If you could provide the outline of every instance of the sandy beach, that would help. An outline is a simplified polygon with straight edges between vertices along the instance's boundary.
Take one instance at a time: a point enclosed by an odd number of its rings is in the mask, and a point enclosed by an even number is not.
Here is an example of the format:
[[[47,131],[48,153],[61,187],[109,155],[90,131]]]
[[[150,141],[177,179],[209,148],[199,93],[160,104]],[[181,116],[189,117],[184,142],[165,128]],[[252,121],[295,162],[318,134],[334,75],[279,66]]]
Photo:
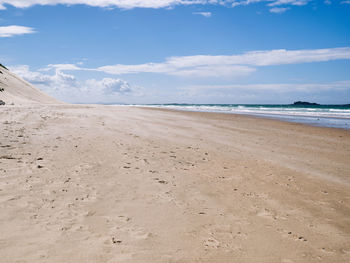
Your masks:
[[[1,128],[0,133],[0,248],[1,262],[284,262],[350,262],[350,130],[313,127],[299,124],[237,115],[187,112],[119,106],[37,105],[1,106],[0,117]]]
[[[350,0],[0,0],[0,263],[350,263]]]

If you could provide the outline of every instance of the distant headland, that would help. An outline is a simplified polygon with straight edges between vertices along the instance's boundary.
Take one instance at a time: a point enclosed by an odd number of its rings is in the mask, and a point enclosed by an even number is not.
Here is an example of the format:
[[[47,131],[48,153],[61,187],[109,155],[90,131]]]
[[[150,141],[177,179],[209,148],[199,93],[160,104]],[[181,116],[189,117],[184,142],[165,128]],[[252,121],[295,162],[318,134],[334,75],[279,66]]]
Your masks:
[[[350,107],[350,104],[346,104],[332,105],[327,105],[315,103],[308,102],[302,101],[297,101],[290,105],[299,106],[329,106],[346,107]]]
[[[297,101],[295,102],[291,105],[295,105],[308,106],[318,106],[321,104],[308,102],[302,101]]]

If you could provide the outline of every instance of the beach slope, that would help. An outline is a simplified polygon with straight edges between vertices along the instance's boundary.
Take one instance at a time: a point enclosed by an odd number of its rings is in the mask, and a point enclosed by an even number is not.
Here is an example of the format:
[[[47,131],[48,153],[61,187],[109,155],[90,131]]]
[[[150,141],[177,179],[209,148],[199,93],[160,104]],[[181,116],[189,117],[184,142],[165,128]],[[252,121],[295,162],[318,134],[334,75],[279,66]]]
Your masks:
[[[349,130],[321,128],[237,115],[181,112],[120,106],[33,105],[2,107],[0,113],[0,233],[1,262],[270,262],[350,262],[350,134]]]

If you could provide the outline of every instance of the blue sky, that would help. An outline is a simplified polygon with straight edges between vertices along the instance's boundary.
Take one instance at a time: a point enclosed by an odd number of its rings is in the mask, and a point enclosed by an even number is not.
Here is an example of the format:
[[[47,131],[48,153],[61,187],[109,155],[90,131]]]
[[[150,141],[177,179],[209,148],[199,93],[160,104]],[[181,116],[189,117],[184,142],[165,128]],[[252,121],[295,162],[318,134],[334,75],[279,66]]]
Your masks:
[[[323,103],[350,103],[350,1],[294,0],[102,0],[0,0],[0,62],[37,87],[57,98],[67,102],[92,103],[259,103],[290,103],[297,100],[305,100]]]

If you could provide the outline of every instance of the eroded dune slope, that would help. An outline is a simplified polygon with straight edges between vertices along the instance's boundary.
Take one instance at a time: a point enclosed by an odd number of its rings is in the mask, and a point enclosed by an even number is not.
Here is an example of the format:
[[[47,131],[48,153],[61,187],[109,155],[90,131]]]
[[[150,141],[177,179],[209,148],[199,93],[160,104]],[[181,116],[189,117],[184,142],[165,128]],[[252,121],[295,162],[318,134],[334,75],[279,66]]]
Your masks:
[[[22,105],[37,104],[58,104],[62,102],[60,102],[49,96],[14,74],[5,68],[0,66],[0,100],[8,104]]]

